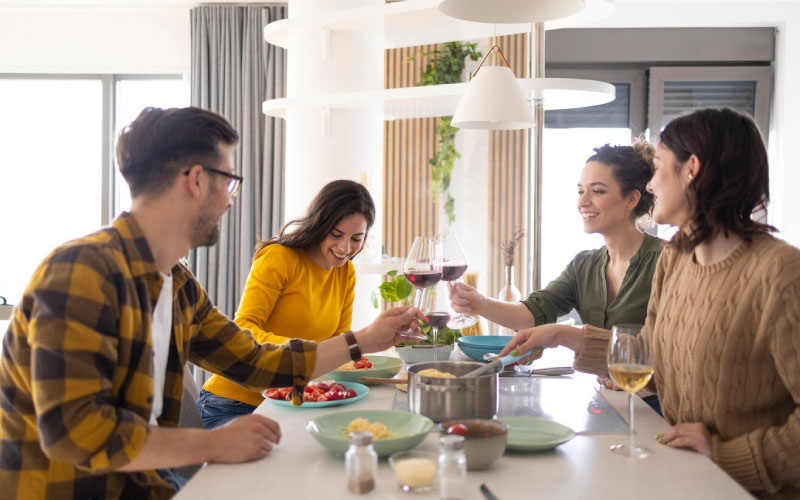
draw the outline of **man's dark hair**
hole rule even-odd
[[[671,241],[681,250],[687,252],[692,251],[698,244],[708,241],[718,233],[726,235],[732,233],[749,242],[755,236],[777,229],[753,219],[754,212],[765,212],[769,199],[769,169],[766,148],[757,126],[749,116],[727,108],[719,109],[702,109],[677,118],[668,123],[660,135],[660,144],[668,149],[675,155],[677,162],[673,167],[677,173],[683,164],[694,154],[699,160],[701,166],[696,177],[689,182],[685,189],[691,215],[688,225],[689,233],[680,230]]]
[[[155,196],[170,187],[183,168],[196,164],[216,168],[222,160],[218,148],[220,141],[230,145],[238,144],[239,135],[226,119],[215,113],[195,107],[163,109],[148,107],[143,110],[134,121],[122,129],[117,140],[116,155],[119,170],[129,186],[132,198],[144,192]]]

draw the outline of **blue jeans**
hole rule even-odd
[[[175,492],[177,492],[186,484],[187,480],[183,477],[178,474],[171,469],[157,469],[156,471],[162,479],[163,479],[172,487]]]
[[[655,411],[659,414],[659,416],[663,417],[660,401],[657,395],[650,395],[652,396],[647,396],[642,399]]]
[[[208,429],[218,427],[225,424],[234,418],[252,413],[257,407],[242,402],[215,395],[202,389],[196,403],[205,428]]]

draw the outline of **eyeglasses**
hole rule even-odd
[[[243,177],[238,175],[234,174],[210,167],[204,165],[200,165],[203,169],[229,178],[226,187],[226,189],[233,199],[237,196],[240,191],[243,180]],[[183,175],[188,175],[190,171],[188,169]]]

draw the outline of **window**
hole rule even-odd
[[[727,107],[751,114],[765,137],[768,132],[771,77],[771,68],[764,66],[744,66],[742,67],[655,67],[650,69],[649,126],[651,139],[656,140],[659,132],[670,120],[688,111],[708,107]]]
[[[604,244],[602,237],[596,234],[586,234],[576,205],[577,195],[576,185],[585,162],[593,153],[594,148],[607,144],[627,144],[644,129],[643,99],[645,76],[643,70],[605,71],[590,71],[554,70],[547,76],[591,79],[607,81],[614,84],[616,91],[615,100],[603,105],[584,108],[551,111],[545,112],[545,128],[543,136],[541,271],[539,287],[543,287],[558,276],[577,253],[587,249],[598,248]]]
[[[97,230],[115,214],[129,206],[128,191],[123,182],[111,182],[111,146],[118,130],[133,119],[144,106],[172,107],[186,105],[189,92],[180,77],[116,77],[109,75],[50,76],[46,75],[0,75],[0,143],[3,153],[0,188],[0,210],[5,244],[0,259],[0,294],[12,304],[17,304],[35,268],[52,249],[69,240]],[[5,331],[8,321],[0,321],[0,330]]]
[[[101,185],[103,140],[102,129],[102,83],[100,79],[77,78],[30,78],[0,79],[0,148],[3,152],[2,181],[0,185],[0,210],[2,214],[3,248],[0,264],[0,295],[5,296],[12,305],[18,303],[35,267],[56,246],[77,236],[98,229],[101,224],[102,194]]]

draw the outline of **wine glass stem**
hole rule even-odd
[[[634,437],[634,415],[633,394],[628,392],[629,399],[628,397],[629,409],[629,446],[632,451],[635,448]]]
[[[434,361],[438,361],[438,352],[436,348],[437,344],[438,331],[438,327],[432,327],[433,349],[434,357]]]
[[[421,288],[415,288],[415,306],[417,309],[421,309],[422,305],[422,300],[424,292],[425,291]]]

